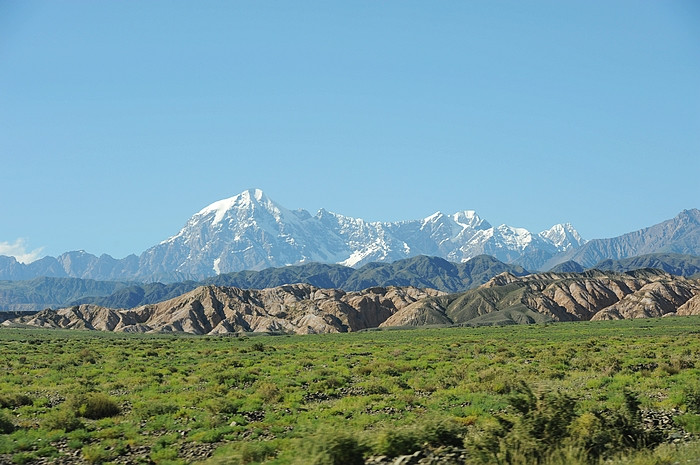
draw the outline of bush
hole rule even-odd
[[[700,386],[693,386],[691,387],[687,387],[684,392],[685,404],[688,412],[700,414]]]
[[[0,408],[14,408],[27,405],[32,405],[33,401],[30,397],[24,394],[14,393],[0,393]]]
[[[179,410],[179,407],[173,403],[157,401],[151,401],[151,402],[139,404],[133,407],[135,412],[141,419],[146,419],[160,415],[169,414],[173,414]]]
[[[364,454],[367,450],[367,447],[360,443],[357,437],[351,434],[340,431],[329,431],[320,433],[308,438],[302,447],[304,451],[297,456],[304,457],[297,463],[308,465],[364,465]]]
[[[110,458],[108,452],[99,445],[94,445],[92,446],[86,446],[82,448],[82,453],[83,457],[88,463],[93,464],[98,464],[102,463],[106,461]]]
[[[99,419],[114,416],[119,414],[121,410],[119,406],[114,399],[102,393],[88,393],[77,395],[70,400],[68,404],[76,416],[92,419]]]
[[[420,442],[416,431],[412,428],[410,429],[405,428],[401,429],[389,429],[379,434],[377,441],[377,446],[375,452],[379,455],[385,455],[390,457],[394,457],[411,454],[420,449]]]
[[[396,429],[388,429],[379,434],[376,446],[375,453],[392,457],[411,454],[420,449],[425,444],[435,447],[444,446],[462,447],[466,428],[451,420],[428,420],[412,427]]]
[[[252,443],[246,443],[242,444],[238,452],[235,456],[238,460],[240,464],[248,464],[258,462],[262,462],[269,458],[275,457],[277,450],[270,442],[254,442]]]
[[[675,423],[682,427],[686,431],[690,433],[696,434],[700,434],[700,415],[696,414],[686,414],[678,416],[674,419]]]
[[[591,459],[607,458],[630,449],[651,448],[659,444],[662,438],[659,433],[644,430],[637,397],[628,391],[624,391],[624,405],[618,409],[607,409],[576,414],[577,402],[567,395],[546,393],[538,397],[523,383],[508,400],[513,413],[510,417],[496,416],[496,425],[471,435],[465,443],[473,458],[486,462],[512,463],[522,461],[529,463],[540,463],[551,459],[555,453],[567,450],[576,451],[584,450]]]
[[[0,411],[0,434],[9,434],[13,432],[15,428],[13,423],[9,417],[5,413]]]
[[[46,430],[63,430],[66,432],[70,432],[83,427],[83,425],[79,418],[78,419],[73,411],[64,408],[51,411],[45,415],[42,425]]]

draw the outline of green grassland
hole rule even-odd
[[[78,331],[0,329],[0,462],[29,463],[46,459],[72,463],[141,463],[174,464],[205,460],[210,463],[339,464],[363,463],[368,456],[409,454],[419,449],[457,448],[472,463],[675,463],[698,463],[700,423],[700,317],[678,317],[658,319],[523,325],[503,327],[419,329],[302,336],[204,337],[178,335],[135,335]],[[671,418],[662,425],[656,425],[654,418]]]

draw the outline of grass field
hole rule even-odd
[[[458,448],[473,463],[598,463],[609,459],[616,463],[698,463],[700,423],[700,316],[657,319],[549,324],[492,328],[452,328],[299,336],[213,337],[137,335],[75,331],[0,329],[0,462],[28,463],[45,460],[67,463],[188,463],[207,459],[211,463],[361,463],[371,455],[399,456],[420,449]]]

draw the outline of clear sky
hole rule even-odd
[[[0,0],[0,252],[30,257],[81,249],[118,258],[142,251],[176,233],[193,213],[213,202],[256,186],[286,208],[325,209],[370,220],[407,220],[472,208],[494,225],[503,223],[539,231],[559,222],[571,222],[585,238],[611,237],[671,218],[683,209],[700,207],[700,4],[696,1],[359,1],[355,2],[251,1],[63,1]]]

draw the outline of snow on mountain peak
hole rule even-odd
[[[490,254],[503,261],[512,262],[535,249],[541,249],[550,254],[563,247],[578,246],[581,239],[571,225],[557,225],[536,235],[523,228],[516,228],[505,225],[494,227],[478,216],[474,210],[466,210],[447,215],[439,211],[423,219],[394,222],[369,221],[332,212],[322,208],[313,216],[304,210],[288,210],[271,200],[259,189],[249,189],[235,196],[212,203],[193,216],[178,234],[147,251],[154,264],[161,266],[165,257],[172,262],[177,272],[206,276],[212,272],[218,273],[302,263],[313,261],[359,266],[375,261],[392,261],[421,254],[439,256],[456,261],[464,261],[481,254]]]
[[[263,205],[268,210],[276,210],[275,205],[264,193],[261,189],[249,189],[237,195],[226,199],[220,200],[209,205],[198,212],[195,216],[207,216],[214,212],[214,217],[211,224],[215,225],[219,223],[226,217],[228,212],[233,209],[249,209],[255,205]]]
[[[434,223],[441,219],[444,215],[442,212],[438,211],[430,215],[422,220],[422,225],[424,226],[428,224],[429,223]]]
[[[484,227],[487,228],[491,227],[491,225],[480,217],[474,210],[465,210],[463,211],[457,212],[451,215],[452,220],[459,225],[464,229],[469,228],[478,228],[480,229]]]
[[[219,223],[224,217],[227,211],[233,208],[233,207],[239,199],[239,196],[235,196],[230,198],[229,198],[218,201],[211,204],[198,212],[196,216],[205,216],[210,214],[215,213],[213,224]]]
[[[578,247],[582,245],[586,242],[570,223],[562,223],[560,224],[556,224],[549,229],[539,233],[539,236],[549,241],[560,251],[567,250],[572,247]]]
[[[511,247],[517,250],[522,250],[532,242],[533,238],[531,232],[524,228],[513,227],[503,224],[496,228],[503,244]]]

